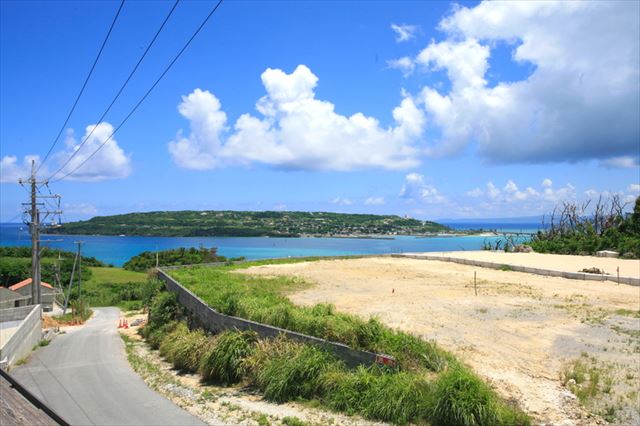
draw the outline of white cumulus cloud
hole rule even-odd
[[[467,195],[474,198],[480,197],[485,194],[484,193],[481,189],[476,187],[472,190],[467,192],[466,195]]]
[[[445,70],[452,87],[446,92],[430,87],[423,88],[420,100],[428,114],[428,119],[439,128],[441,136],[430,142],[428,153],[435,156],[461,152],[469,143],[477,143],[479,153],[492,162],[515,163],[569,161],[604,159],[603,164],[610,167],[635,167],[639,155],[640,113],[640,2],[576,2],[530,1],[485,2],[473,7],[459,7],[439,24],[447,39],[432,42],[413,59],[414,65],[423,70]],[[533,70],[529,76],[517,82],[503,78],[489,84],[487,73],[491,64],[492,52],[498,45],[511,47],[513,61],[530,66]],[[406,73],[412,66],[404,60],[392,64]]]
[[[180,166],[186,168],[200,170],[213,168],[218,164],[217,156],[221,148],[221,133],[226,129],[226,114],[222,111],[220,102],[214,95],[207,91],[196,89],[190,94],[182,97],[182,101],[178,108],[180,114],[190,121],[190,136],[184,137],[180,131],[175,140],[170,142],[168,148],[175,162]]]
[[[228,164],[243,164],[260,163],[286,169],[315,170],[349,170],[369,168],[402,169],[415,166],[418,162],[419,150],[413,145],[423,132],[425,124],[424,113],[409,96],[405,96],[399,105],[393,110],[394,126],[383,128],[377,119],[358,113],[348,116],[337,114],[332,103],[314,98],[318,79],[306,65],[300,65],[290,75],[279,69],[267,69],[261,76],[267,94],[258,101],[256,107],[261,117],[244,114],[237,119],[229,135],[225,139],[226,117],[215,95],[198,89],[184,98],[179,108],[180,113],[190,121],[190,134],[184,137],[180,131],[174,141],[169,142],[169,152],[178,166],[193,169],[205,169]]]
[[[36,168],[40,165],[40,157],[36,155],[28,155],[23,158],[21,162],[19,162],[17,157],[9,155],[3,157],[0,161],[0,183],[18,183],[19,179],[26,180],[31,176],[32,161],[35,161]],[[42,172],[43,175],[49,173],[43,169]]]
[[[365,205],[381,205],[385,204],[385,199],[382,197],[368,197],[364,202]]]
[[[447,200],[445,196],[441,194],[435,186],[426,182],[423,175],[416,173],[411,173],[405,176],[405,181],[400,190],[400,197],[410,200],[423,202],[429,204],[441,204],[446,202]]]
[[[64,179],[82,181],[98,181],[127,178],[132,172],[130,155],[127,155],[114,138],[108,139],[114,129],[110,123],[102,122],[96,125],[90,125],[85,128],[85,135],[78,141],[74,136],[73,131],[69,131],[65,142],[66,147],[63,151],[56,153],[52,158],[60,164],[64,164],[70,157],[71,159],[60,172],[53,177],[60,178],[79,167],[75,172]],[[104,142],[104,145],[96,154],[92,155]],[[80,148],[81,142],[86,139],[85,144]]]
[[[401,24],[391,24],[391,28],[396,35],[396,42],[400,43],[401,42],[405,42],[410,40],[414,38],[418,30],[418,26],[413,25]]]
[[[336,197],[330,201],[330,203],[343,206],[350,205],[352,204],[352,200],[348,198],[338,197]]]
[[[627,189],[629,193],[640,193],[640,184],[630,184]]]
[[[637,157],[635,158],[631,156],[620,156],[616,157],[612,157],[601,161],[600,164],[607,168],[635,168],[640,167]]]
[[[65,141],[65,147],[51,156],[51,160],[41,167],[39,166],[40,158],[36,155],[26,155],[20,163],[16,156],[5,156],[0,161],[0,183],[16,183],[19,178],[25,179],[29,177],[31,172],[31,161],[35,160],[38,171],[38,179],[60,179],[82,181],[98,181],[127,178],[131,173],[132,168],[130,155],[126,154],[114,138],[108,139],[114,129],[112,125],[106,122],[102,122],[97,125],[90,125],[86,127],[84,136],[80,139],[76,140],[73,129],[68,129]],[[69,172],[73,172],[70,176],[64,177]],[[86,139],[85,143],[81,147],[81,143]]]

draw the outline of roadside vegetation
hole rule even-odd
[[[259,390],[266,400],[275,402],[304,401],[349,414],[357,414],[369,419],[402,424],[411,423],[441,425],[511,425],[530,424],[530,420],[523,412],[499,398],[495,392],[464,365],[432,342],[427,342],[409,334],[390,329],[375,319],[365,321],[355,316],[339,313],[329,304],[308,308],[294,306],[283,294],[307,285],[300,280],[255,277],[233,272],[241,265],[213,268],[194,268],[172,271],[175,277],[213,307],[225,313],[239,316],[347,344],[356,348],[394,355],[398,361],[398,367],[369,366],[350,369],[330,353],[315,346],[293,342],[282,336],[275,339],[260,339],[252,332],[227,331],[216,335],[208,335],[201,330],[188,328],[185,315],[174,294],[161,292],[152,300],[148,324],[140,331],[152,347],[159,348],[161,355],[179,369],[186,372],[198,372],[204,381],[227,385],[237,383]]]
[[[30,247],[11,247],[0,247],[0,285],[4,287],[10,286],[31,277],[31,251]],[[59,267],[60,278],[62,282],[68,282],[70,278],[76,253],[44,248],[42,252],[41,268],[42,280],[54,285],[56,275]],[[106,265],[92,257],[86,257],[82,256],[82,274],[85,279],[90,279],[92,272],[91,267],[105,267]]]
[[[585,214],[591,203],[587,202],[580,205],[573,203],[565,202],[559,208],[555,209],[546,228],[535,235],[529,245],[537,252],[547,253],[593,255],[596,251],[603,250],[617,251],[624,258],[640,259],[640,197],[636,198],[633,210],[629,215],[625,213],[626,206],[617,195],[608,200],[599,199],[593,208],[592,213]]]

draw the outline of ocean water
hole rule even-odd
[[[245,257],[252,260],[270,258],[312,256],[325,256],[414,252],[428,252],[462,250],[479,250],[485,241],[494,241],[497,237],[470,236],[434,237],[422,238],[418,237],[400,236],[390,239],[324,238],[276,238],[254,237],[157,237],[123,236],[67,235],[42,235],[41,240],[43,246],[71,251],[76,251],[76,241],[83,241],[82,248],[83,255],[94,257],[108,264],[120,266],[133,256],[145,251],[163,250],[184,247],[217,247],[219,254],[228,257]],[[0,246],[30,246],[31,242],[28,231],[28,226],[21,224],[0,224]],[[536,232],[536,224],[509,224],[501,227],[495,224],[457,224],[450,225],[456,229],[497,229],[502,232]]]

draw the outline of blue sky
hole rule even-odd
[[[424,219],[528,216],[546,213],[558,202],[616,193],[629,200],[640,193],[640,125],[639,2],[532,3],[426,2],[256,2],[227,0],[141,107],[96,156],[69,178],[50,185],[61,196],[67,220],[134,211],[199,209],[270,210],[274,209],[405,214]],[[2,1],[1,8],[0,154],[2,170],[0,221],[14,218],[27,194],[15,181],[26,174],[29,157],[43,159],[75,98],[120,2],[72,2]],[[104,52],[66,129],[41,171],[43,178],[52,175],[82,140],[87,127],[95,124],[174,3],[129,1],[125,3]],[[120,99],[73,160],[80,161],[105,140],[175,55],[213,5],[210,1],[182,1]]]

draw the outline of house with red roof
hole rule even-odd
[[[42,281],[41,284],[41,302],[43,311],[50,311],[53,309],[53,305],[55,293],[54,287],[50,284]],[[28,278],[18,283],[9,286],[9,290],[11,290],[25,296],[32,297],[32,278]],[[29,301],[30,305],[32,303],[30,299]]]

